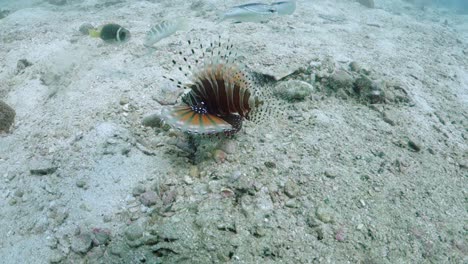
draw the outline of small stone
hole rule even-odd
[[[19,198],[23,197],[24,193],[23,190],[19,189],[15,190],[14,195],[17,197],[21,197]]]
[[[12,206],[16,204],[17,204],[17,199],[15,198],[13,198],[9,200],[8,203],[11,207]]]
[[[156,204],[159,198],[158,197],[156,192],[152,191],[148,191],[142,194],[141,194],[140,198],[140,202],[144,205],[149,207]]]
[[[110,239],[110,235],[111,231],[108,229],[94,228],[92,232],[94,233],[93,243],[95,246],[104,245],[108,243]]]
[[[387,123],[392,126],[395,126],[396,124],[394,120],[390,118],[384,113],[383,117],[383,121]]]
[[[353,80],[352,76],[345,71],[343,70],[337,70],[328,80],[328,88],[336,92],[337,91],[342,89],[343,90],[347,90],[351,87],[353,86]]]
[[[128,105],[130,100],[129,99],[127,96],[122,96],[119,101],[119,104],[123,106],[126,105]]]
[[[31,161],[30,166],[30,173],[34,175],[46,175],[54,173],[58,168],[59,167],[54,166],[51,161],[44,159],[39,159]]]
[[[354,61],[350,63],[349,66],[350,70],[354,72],[359,72],[361,70],[361,66],[356,62]]]
[[[324,223],[329,223],[333,222],[333,218],[330,212],[329,213],[326,209],[319,207],[316,211],[316,215],[318,219]]]
[[[61,251],[57,250],[53,250],[49,257],[49,263],[62,263],[62,262],[65,258],[65,256]]]
[[[268,168],[276,168],[276,163],[275,163],[271,161],[267,161],[263,164]]]
[[[112,220],[112,216],[107,214],[103,216],[103,222],[106,223],[113,221]]]
[[[196,165],[192,165],[191,167],[190,165],[189,173],[190,177],[197,178],[201,175],[200,174],[198,167]]]
[[[362,224],[358,224],[356,228],[358,230],[362,230],[364,227],[364,225]]]
[[[228,154],[233,154],[237,152],[238,146],[237,142],[233,140],[225,140],[219,144],[218,148],[222,150]]]
[[[466,169],[464,170],[468,169],[468,161],[459,161],[458,164],[461,169]],[[430,151],[432,150],[432,153],[430,154],[434,154],[432,149],[429,149]]]
[[[84,233],[74,237],[71,242],[71,248],[75,253],[79,253],[84,254],[88,252],[91,249],[92,245],[92,238],[91,234],[87,233]]]
[[[330,170],[328,170],[324,172],[324,174],[327,178],[334,179],[337,177],[337,174],[334,172]]]
[[[21,73],[24,69],[32,65],[32,63],[25,59],[20,59],[20,61],[19,59],[17,63],[16,74],[17,74]]]
[[[408,143],[408,147],[411,147],[409,148],[416,152],[419,152],[421,150],[421,146],[417,143],[411,140],[409,140]]]
[[[184,179],[184,183],[188,185],[194,184],[193,183],[193,179],[189,176],[185,176]]]
[[[116,244],[112,243],[109,247],[110,248],[110,252],[112,255],[119,256],[119,257],[122,256],[122,255],[125,250],[124,246],[121,244]]]
[[[135,223],[134,223],[127,227],[127,228],[125,231],[125,235],[128,240],[133,241],[134,241],[142,237],[143,235],[144,230],[143,229],[139,224]]]
[[[234,182],[238,180],[242,175],[241,171],[236,170],[236,171],[233,172],[229,178],[230,183],[231,182]]]
[[[13,108],[12,108],[4,102],[0,100],[0,133],[4,132],[8,132],[11,126],[14,122],[15,117],[16,113]]]
[[[227,157],[227,155],[224,151],[217,149],[213,151],[213,157],[216,162],[217,163],[221,163],[225,162],[225,161]]]
[[[375,7],[374,0],[357,0],[357,2],[365,6],[366,7],[370,8],[374,8]]]
[[[290,198],[293,198],[297,196],[299,192],[299,188],[297,184],[293,181],[292,180],[288,180],[285,184],[284,189],[285,194]]]
[[[77,180],[76,182],[76,186],[79,188],[85,188],[86,186],[86,181],[81,179],[82,180]]]
[[[342,228],[340,228],[340,229],[336,231],[335,235],[335,239],[340,242],[343,242],[344,241],[346,237],[345,230]]]
[[[298,80],[289,80],[287,81],[280,82],[274,87],[273,91],[275,95],[288,101],[299,101],[303,100],[312,93],[313,89],[312,85],[306,82]]]
[[[142,120],[142,125],[154,128],[160,128],[162,125],[162,120],[160,116],[161,115],[155,114],[145,116]]]
[[[315,216],[315,213],[311,212],[308,214],[307,221],[306,219],[308,226],[314,228],[320,226],[320,223]]]
[[[297,200],[295,199],[288,199],[290,200],[286,201],[285,206],[291,208],[299,208],[300,206]]]
[[[144,186],[142,185],[137,185],[137,186],[133,188],[132,193],[133,196],[138,196],[140,195],[146,191]]]
[[[325,237],[325,231],[322,229],[324,228],[318,227],[316,228],[315,229],[315,230],[317,237],[318,240],[323,240]]]
[[[360,208],[364,208],[366,205],[365,201],[361,199],[359,201],[358,207]]]

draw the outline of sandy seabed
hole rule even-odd
[[[378,1],[372,10],[352,1],[336,0],[298,1],[296,12],[290,16],[276,17],[265,23],[218,23],[215,18],[226,8],[221,1],[208,0],[194,1],[111,1],[83,0],[57,6],[41,1],[4,3],[0,8],[11,12],[0,20],[0,98],[16,110],[16,119],[11,131],[0,136],[0,255],[3,263],[467,263],[467,227],[468,125],[468,17],[446,10],[420,9],[401,1]],[[250,70],[284,79],[264,86],[282,85],[292,90],[301,85],[314,88],[300,100],[286,101],[291,106],[286,116],[258,125],[247,122],[241,132],[231,139],[192,141],[176,131],[142,126],[143,118],[162,109],[161,102],[173,102],[179,93],[162,76],[181,76],[171,61],[187,48],[186,39],[217,39],[218,35],[231,39],[242,61]],[[109,22],[118,23],[131,31],[132,38],[124,44],[109,44],[82,34],[77,30],[84,22],[97,26]],[[155,22],[186,16],[191,29],[166,38],[149,50],[143,46],[144,35]],[[375,97],[371,97],[358,88],[359,80],[370,80]],[[18,60],[27,60],[32,65],[18,68]],[[240,1],[225,1],[228,6],[244,3]]]

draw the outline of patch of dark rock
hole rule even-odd
[[[14,121],[16,114],[15,110],[4,102],[0,100],[0,133],[4,132],[8,132],[11,126],[14,122]]]
[[[22,73],[26,68],[32,65],[32,63],[25,59],[20,59],[19,61],[18,59],[16,70],[16,74]]]
[[[0,10],[0,19],[2,19],[6,17],[10,14],[10,10]]]
[[[411,140],[409,140],[408,143],[408,147],[412,150],[416,152],[418,152],[422,149],[421,148],[420,144],[417,143]]]
[[[54,173],[58,168],[59,167],[53,166],[49,166],[45,167],[41,167],[33,168],[30,169],[30,173],[34,175],[38,175],[42,176]]]

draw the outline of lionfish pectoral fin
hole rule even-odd
[[[233,129],[232,125],[220,118],[215,115],[207,113],[204,114],[195,112],[190,106],[176,106],[170,107],[164,109],[161,114],[161,118],[166,124],[183,132],[186,132],[192,134],[201,134],[205,135],[210,134],[215,134],[232,131]]]

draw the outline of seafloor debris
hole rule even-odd
[[[275,86],[274,90],[274,94],[289,101],[298,101],[303,100],[312,93],[313,87],[311,84],[304,81],[298,80],[289,80],[280,82]]]
[[[13,108],[12,108],[4,102],[0,100],[0,133],[4,132],[8,132],[15,119],[16,113]]]
[[[32,65],[32,63],[25,59],[19,59],[17,63],[16,74],[22,73],[24,70],[26,68]]]

